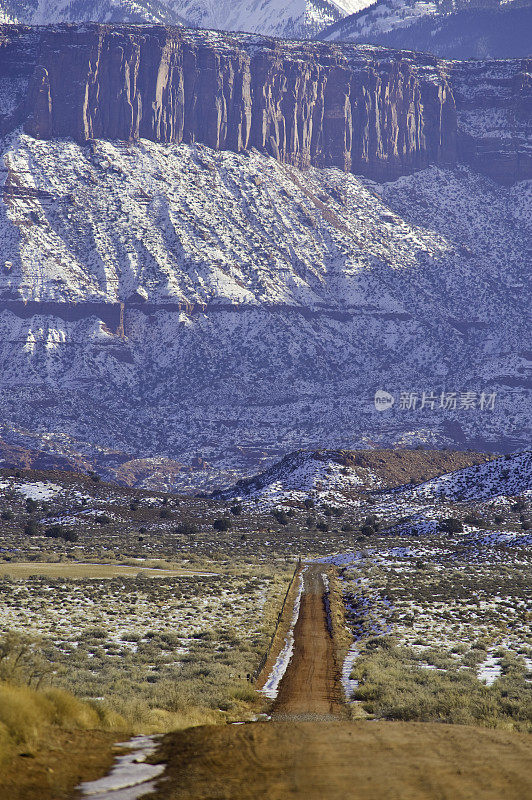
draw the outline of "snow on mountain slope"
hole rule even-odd
[[[310,38],[332,23],[363,8],[369,3],[365,0],[263,0],[241,0],[237,3],[227,0],[127,0],[23,0],[0,0],[0,22],[11,22],[16,21],[31,24],[42,24],[81,21],[148,23],[195,26],[209,29],[256,32],[266,35],[294,38]]]
[[[3,199],[0,205],[0,408],[4,438],[31,448],[88,454],[110,447],[142,458],[160,456],[188,465],[200,454],[211,470],[194,476],[198,485],[214,486],[252,472],[294,449],[428,441],[464,446],[514,448],[529,441],[530,353],[527,298],[530,185],[504,188],[463,168],[452,170],[429,169],[384,186],[332,169],[301,172],[262,155],[212,151],[203,146],[92,142],[84,147],[69,141],[45,142],[17,134],[3,144]],[[386,389],[396,400],[388,410],[378,411],[373,401],[376,389]],[[441,391],[458,393],[456,407],[439,405]],[[481,408],[478,400],[482,391],[497,395],[493,408]],[[462,406],[460,393],[475,392],[476,403]],[[418,403],[402,404],[401,392],[418,394]],[[436,392],[436,401],[422,404],[422,393]]]
[[[367,43],[400,49],[431,53],[448,59],[493,58],[497,59],[523,57],[530,54],[530,31],[532,19],[532,5],[527,1],[512,0],[500,4],[496,2],[432,2],[428,0],[378,0],[369,6],[333,23],[318,34],[318,38],[328,41]]]
[[[238,3],[227,0],[216,2],[212,0],[168,0],[169,5],[173,10],[199,27],[223,30],[244,31],[274,36],[294,38],[311,38],[328,25],[361,8],[366,4],[363,0],[267,0],[261,3],[256,0],[242,0]]]
[[[76,22],[97,21],[103,23],[114,23],[125,22],[142,24],[147,23],[170,25],[186,25],[193,28],[192,21],[183,19],[164,0],[73,0],[4,0],[0,0],[0,18],[3,13],[5,22],[18,22],[36,25],[42,25],[60,22]]]
[[[386,33],[399,27],[407,27],[421,17],[438,14],[438,4],[429,0],[378,0],[370,5],[354,12],[351,16],[336,23],[322,32],[320,38],[326,41],[367,41],[367,38]]]
[[[532,449],[523,452],[509,455],[489,462],[464,469],[434,479],[412,489],[409,493],[413,498],[441,498],[464,501],[485,500],[493,500],[500,496],[514,496],[532,494]]]
[[[287,501],[299,503],[310,500],[317,504],[330,504],[334,506],[347,501],[358,505],[358,500],[354,499],[361,491],[371,487],[377,487],[380,483],[371,470],[347,465],[350,461],[341,451],[323,450],[312,452],[299,451],[288,455],[269,469],[252,478],[240,481],[235,487],[215,495],[222,499],[241,499],[247,502],[258,503],[268,508]]]

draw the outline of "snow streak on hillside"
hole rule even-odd
[[[433,168],[382,186],[333,169],[298,172],[258,153],[213,152],[202,146],[93,142],[83,147],[68,141],[43,142],[16,134],[3,147],[3,201],[0,207],[0,322],[1,414],[7,428],[27,431],[17,442],[42,448],[46,431],[46,447],[88,453],[96,447],[113,447],[134,455],[167,457],[188,465],[199,453],[212,470],[194,478],[210,487],[256,471],[292,449],[425,441],[482,448],[494,443],[509,449],[528,443],[530,360],[527,296],[530,184],[504,188],[465,169],[443,170]],[[477,407],[440,408],[440,392],[475,393]],[[396,401],[387,411],[377,411],[372,398],[378,388],[390,392]],[[478,400],[482,391],[497,395],[493,408],[481,410]],[[417,394],[417,403],[401,403],[402,392]],[[437,400],[422,404],[422,392],[435,394]],[[119,302],[124,302],[123,329],[120,323]]]

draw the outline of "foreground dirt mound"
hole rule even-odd
[[[473,798],[486,800],[522,800],[532,796],[532,741],[527,736],[467,727],[438,724],[383,722],[327,722],[269,723],[229,726],[222,728],[205,727],[168,735],[160,757],[168,761],[166,787],[154,796],[160,800],[285,800],[292,798],[315,800],[462,800]]]

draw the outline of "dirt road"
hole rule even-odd
[[[324,600],[326,588],[323,577],[323,567],[309,566],[303,574],[303,590],[298,618],[294,631],[295,642],[293,655],[279,688],[278,695],[272,710],[272,720],[277,721],[298,721],[311,720],[316,721],[345,716],[345,709],[342,700],[341,671],[336,663],[334,643],[329,628]]]
[[[361,721],[348,721],[343,705],[338,669],[324,605],[324,586],[320,567],[306,569],[293,654],[272,709],[272,722],[191,729],[166,736],[160,756],[168,768],[154,800],[286,800],[293,797],[308,800],[473,800],[523,800],[532,796],[532,744],[529,736],[475,728],[437,724]]]

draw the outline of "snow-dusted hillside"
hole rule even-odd
[[[310,38],[331,24],[365,7],[370,0],[265,0],[261,4],[254,0],[242,0],[238,2],[205,0],[75,0],[0,0],[0,23],[17,21],[30,24],[44,24],[60,22],[91,21],[106,23],[152,23],[170,25],[183,25],[220,30],[256,32],[266,35],[294,38]]]
[[[199,27],[222,30],[245,31],[275,36],[294,38],[309,38],[315,35],[329,25],[358,10],[368,4],[369,0],[267,0],[259,4],[256,0],[240,0],[236,3],[230,0],[221,0],[217,3],[210,0],[167,0],[170,8]]]
[[[36,25],[42,25],[60,22],[75,22],[98,21],[104,23],[112,23],[127,22],[137,24],[151,23],[169,25],[186,25],[192,27],[194,23],[179,16],[167,3],[160,0],[76,0],[72,2],[68,0],[0,0],[0,17],[3,13],[5,22],[19,22]]]
[[[312,452],[299,451],[288,455],[270,468],[250,479],[242,480],[233,488],[215,495],[223,499],[237,499],[270,507],[282,502],[302,503],[309,500],[315,503],[337,505],[343,502],[356,502],[355,497],[363,490],[379,486],[379,480],[371,470],[354,466],[346,467],[347,461],[341,451],[323,450]]]
[[[487,58],[510,58],[523,57],[530,54],[530,32],[532,21],[532,4],[518,0],[511,0],[499,4],[495,2],[433,2],[429,0],[377,0],[370,5],[333,23],[318,34],[318,38],[328,41],[367,43],[401,49],[432,53],[438,56],[450,59]]]
[[[333,169],[300,172],[262,155],[211,151],[203,146],[93,142],[83,147],[68,141],[43,142],[16,133],[3,147],[3,201],[0,207],[0,322],[1,410],[4,440],[54,453],[92,453],[97,448],[114,448],[134,456],[163,456],[187,465],[200,455],[210,466],[194,475],[196,485],[213,486],[250,473],[299,447],[349,447],[422,441],[464,446],[513,448],[528,444],[530,357],[527,296],[530,186],[520,183],[508,190],[463,168],[452,170],[429,169],[382,186]],[[378,388],[392,393],[394,405],[380,412],[373,401]],[[482,393],[494,398],[493,407],[481,402]],[[124,303],[122,328],[119,303]]]
[[[513,454],[482,464],[463,469],[428,481],[413,489],[410,493],[413,498],[443,498],[453,500],[465,501],[492,500],[501,496],[514,496],[523,495],[528,493],[532,495],[532,449],[518,453]]]
[[[367,7],[356,11],[353,15],[337,23],[324,31],[320,37],[327,41],[339,40],[344,41],[366,41],[370,37],[386,33],[400,27],[407,27],[420,18],[428,15],[432,16],[438,14],[438,4],[429,0],[378,0]]]

